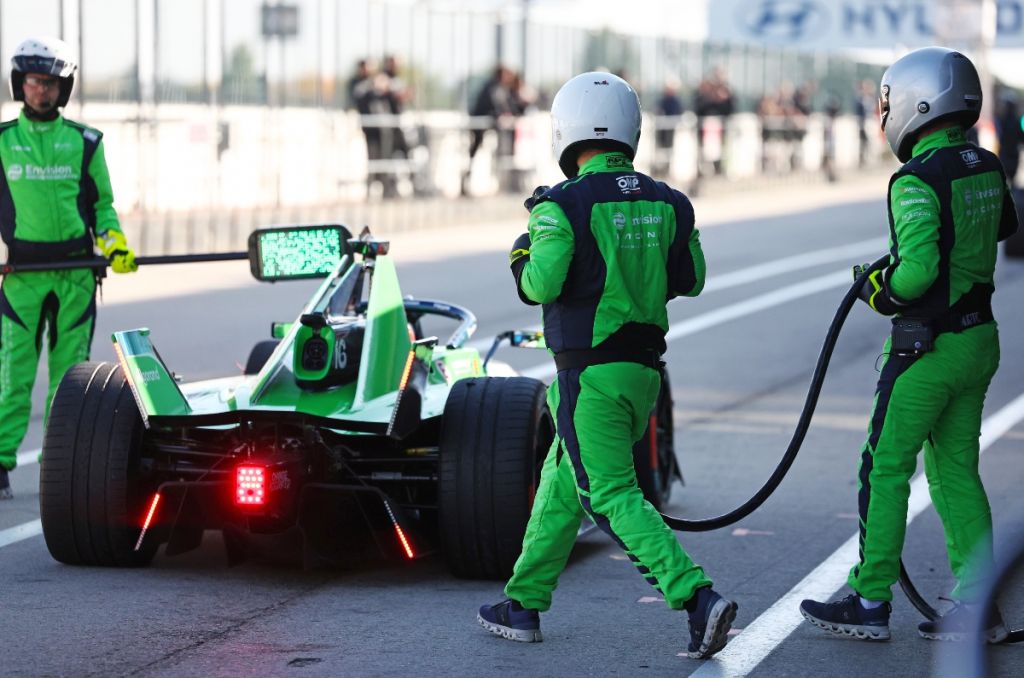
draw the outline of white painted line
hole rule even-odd
[[[867,240],[787,257],[723,274],[709,276],[703,293],[714,292],[750,283],[763,281],[767,278],[838,261],[850,262],[851,270],[853,263],[860,263],[857,258],[867,258],[873,261],[888,251],[888,245],[885,239],[874,238]],[[849,278],[852,284],[852,271]]]
[[[856,262],[860,258],[876,259],[887,251],[888,245],[884,239],[875,238],[845,245],[809,252],[764,263],[708,278],[703,294],[721,291],[746,284],[763,281],[768,278],[838,261]],[[484,352],[493,344],[494,336],[469,341],[466,346]],[[847,274],[847,279],[852,285],[852,272]]]
[[[38,535],[42,533],[41,520],[37,519],[16,526],[11,528],[0,530],[0,548],[25,540]]]
[[[830,556],[781,598],[751,623],[712,660],[690,675],[696,678],[721,677],[736,678],[747,675],[792,633],[804,621],[797,608],[803,599],[828,600],[845,584],[849,570],[858,558],[859,534],[854,534]],[[1024,418],[1024,393],[983,421],[980,442],[982,453]],[[925,476],[921,473],[912,482],[907,519],[908,525],[931,504]]]
[[[18,467],[26,466],[37,463],[39,455],[41,451],[39,448],[18,453],[16,457]]]
[[[720,308],[671,325],[665,338],[667,343],[715,326],[810,295],[833,288],[852,285],[852,274],[848,269],[807,280],[729,305]],[[543,380],[550,379],[555,373],[555,364],[551,361],[546,364],[525,370],[521,374],[525,376]]]

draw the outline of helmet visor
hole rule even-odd
[[[66,60],[47,56],[25,55],[18,55],[11,60],[15,70],[25,73],[36,73],[53,75],[62,78],[70,77],[75,69],[75,64]]]
[[[890,110],[889,94],[890,90],[889,85],[883,85],[881,89],[881,94],[878,103],[878,109],[881,128],[884,131]]]

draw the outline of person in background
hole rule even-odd
[[[11,62],[10,83],[13,100],[24,103],[18,118],[0,124],[0,234],[8,250],[9,264],[44,263],[90,259],[98,247],[117,274],[136,271],[135,252],[128,246],[116,215],[100,131],[62,117],[60,109],[68,103],[74,84],[77,65],[67,44],[56,38],[28,38],[17,47]],[[0,499],[12,498],[8,473],[16,467],[17,451],[28,429],[32,390],[45,337],[48,358],[49,384],[46,415],[57,387],[68,368],[89,358],[96,317],[96,276],[90,268],[5,274],[0,292]]]
[[[698,166],[702,165],[708,145],[710,135],[718,135],[716,155],[710,160],[715,174],[721,174],[722,170],[721,156],[726,144],[728,118],[735,112],[735,100],[724,69],[716,66],[708,76],[700,82],[696,92],[694,109],[697,116],[698,146]],[[717,124],[712,127],[709,123],[709,119],[716,119]]]
[[[877,113],[877,96],[875,83],[870,80],[863,80],[858,86],[854,99],[854,113],[858,127],[859,148],[858,155],[858,165],[863,168],[867,163],[870,150],[869,126],[875,121]]]
[[[490,118],[490,127],[498,137],[498,156],[497,161],[499,172],[505,171],[500,163],[511,160],[512,146],[514,139],[514,121],[520,110],[520,105],[516,91],[516,77],[515,72],[503,65],[497,65],[492,75],[482,86],[469,111],[470,116],[478,118]],[[470,131],[469,162],[462,181],[462,195],[469,195],[469,177],[473,159],[478,151],[487,129],[481,127],[473,126]],[[509,130],[513,136],[509,138]]]
[[[655,131],[656,161],[654,174],[659,175],[667,174],[669,168],[671,154],[674,144],[675,130],[684,111],[683,103],[679,93],[680,83],[676,77],[669,77],[665,81],[661,94],[658,99],[655,111],[658,118]]]
[[[350,110],[358,110],[360,100],[372,86],[372,79],[376,69],[375,64],[371,61],[367,59],[361,59],[356,62],[356,66],[355,70],[346,83],[346,108]]]
[[[1011,188],[1016,189],[1016,177],[1020,163],[1020,149],[1024,139],[1024,130],[1022,126],[1021,114],[1016,94],[1010,88],[1002,88],[999,94],[995,122],[998,141],[998,156],[1002,164]]]

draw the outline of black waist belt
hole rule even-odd
[[[580,349],[578,350],[564,350],[556,354],[554,358],[557,371],[562,371],[572,369],[581,369],[593,365],[620,362],[632,362],[659,370],[664,366],[660,355],[657,351],[649,349],[637,349],[633,350],[619,349]]]
[[[948,332],[960,332],[973,327],[994,321],[994,317],[990,303],[951,311],[947,314],[931,320],[930,324],[936,336]]]
[[[63,241],[47,242],[26,240],[15,238],[9,247],[8,262],[13,263],[46,263],[70,259],[85,258],[91,257],[93,253],[93,239],[88,235],[84,235],[78,238]]]

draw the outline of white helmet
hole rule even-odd
[[[61,108],[67,104],[74,84],[74,76],[77,66],[69,46],[63,40],[53,37],[28,38],[18,45],[11,60],[11,71],[10,84],[12,96],[15,101],[24,101],[24,78],[27,73],[36,73],[52,75],[59,79],[60,90],[56,105]]]
[[[603,72],[589,72],[575,76],[564,84],[554,97],[551,108],[553,151],[564,174],[570,179],[578,174],[576,156],[581,144],[623,152],[632,160],[635,156],[641,128],[641,109],[637,94],[626,81],[612,74]]]
[[[968,129],[978,121],[982,103],[982,91],[978,73],[969,59],[959,52],[940,47],[928,47],[912,51],[892,64],[882,76],[879,109],[881,125],[890,148],[902,163],[910,160],[917,133],[925,127],[941,121],[956,121]]]

